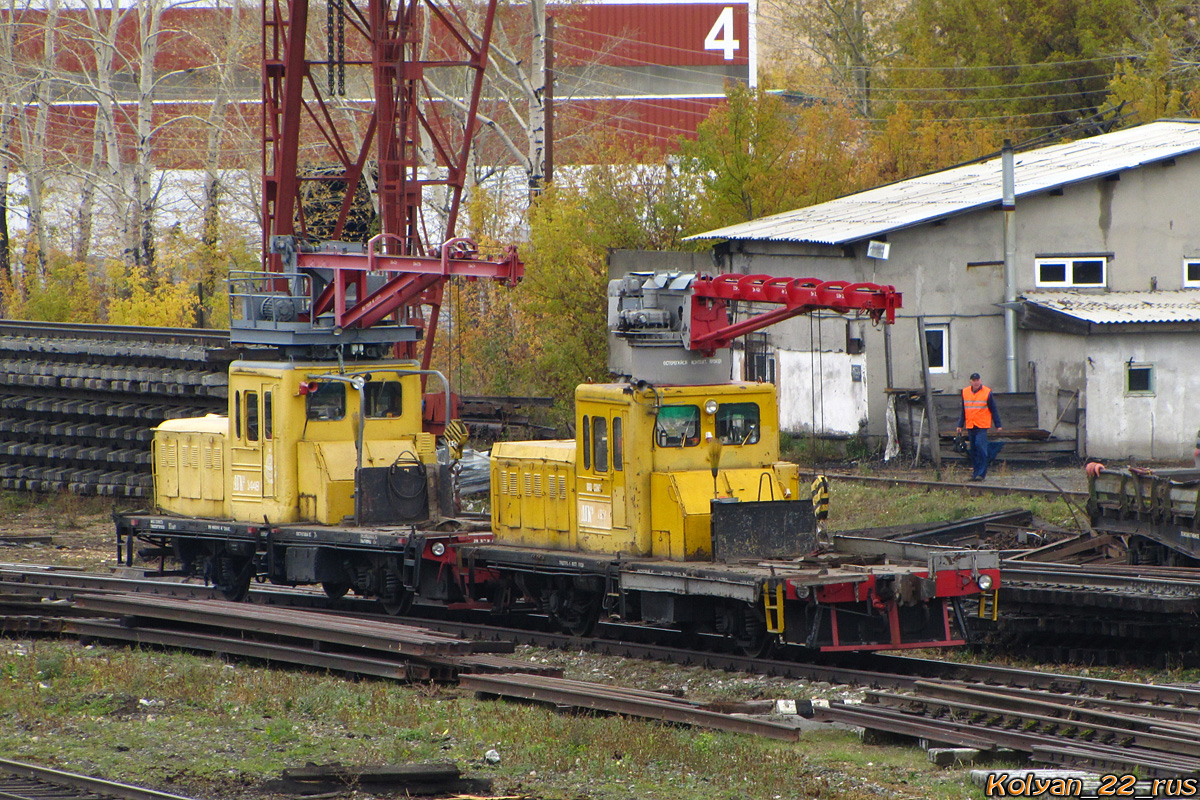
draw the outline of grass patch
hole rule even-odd
[[[22,513],[36,507],[41,502],[41,498],[36,494],[24,492],[0,491],[0,513],[9,516]]]
[[[250,796],[258,785],[288,767],[337,761],[357,765],[453,760],[475,777],[492,777],[501,791],[545,798],[677,798],[681,800],[799,797],[864,800],[884,795],[900,798],[960,798],[964,789],[957,775],[933,768],[918,749],[863,746],[850,732],[829,730],[806,735],[798,745],[611,716],[560,714],[544,706],[478,700],[452,687],[409,687],[378,681],[352,681],[326,674],[271,670],[192,655],[78,646],[67,642],[0,642],[0,749],[7,757],[210,797]],[[493,747],[501,753],[500,765],[487,764],[483,755]]]
[[[970,497],[957,492],[936,489],[922,490],[905,487],[889,487],[832,479],[831,483],[829,529],[833,531],[904,524],[950,522],[975,516],[1017,508],[1028,508],[1034,516],[1052,524],[1072,528],[1076,527],[1069,506],[1060,498],[1033,497],[983,494]]]

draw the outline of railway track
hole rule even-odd
[[[6,759],[0,759],[0,798],[7,800],[189,800],[181,796],[66,772]]]
[[[72,621],[65,629],[96,638],[203,649],[182,636],[220,626],[222,617],[231,617],[244,645],[255,626],[290,639],[320,639],[322,657],[340,657],[333,644],[370,651],[364,660],[379,660],[381,650],[399,651],[398,636],[434,662],[462,654],[465,641],[474,640],[587,650],[614,655],[864,687],[865,703],[814,705],[814,717],[930,741],[979,749],[1017,749],[1038,762],[1108,771],[1138,771],[1147,778],[1200,774],[1200,686],[1150,684],[997,666],[882,654],[856,655],[820,664],[788,659],[755,659],[681,646],[599,638],[582,639],[554,633],[446,619],[393,619],[362,611],[363,605],[339,600],[337,613],[309,610],[331,602],[312,591],[256,589],[251,597],[261,608],[202,599],[180,600],[189,593],[203,599],[210,590],[190,584],[96,576],[62,569],[0,568],[0,590],[26,589],[47,597],[70,598],[84,610],[121,617],[123,624]],[[600,686],[529,673],[494,679],[472,677],[468,685],[485,694],[519,698],[715,725],[723,719],[697,707]],[[787,739],[789,734],[778,726],[728,721],[728,729]],[[240,653],[224,637],[213,651],[287,662],[281,653]],[[405,679],[405,675],[373,673],[369,668],[308,664],[381,677]],[[424,672],[421,677],[446,680],[454,672]],[[148,616],[185,624],[145,623]],[[388,644],[370,643],[376,635]],[[270,611],[267,606],[294,606]]]
[[[490,617],[482,622],[450,614],[437,607],[422,608],[423,616],[388,616],[380,612],[376,601],[347,596],[332,602],[323,592],[302,588],[254,586],[247,598],[252,605],[350,613],[362,619],[382,619],[426,628],[463,639],[509,643],[564,650],[585,650],[598,654],[786,678],[877,687],[908,688],[919,678],[947,678],[974,675],[975,679],[998,681],[1001,673],[947,661],[875,655],[843,656],[823,662],[806,661],[799,650],[785,652],[778,658],[754,658],[717,649],[716,637],[709,647],[699,648],[679,639],[675,632],[630,625],[599,622],[596,636],[583,638],[550,630],[550,621],[528,616],[534,623],[519,625],[516,621]],[[118,577],[58,568],[0,563],[0,594],[18,592],[49,600],[72,601],[78,596],[105,593],[117,595],[143,595],[181,600],[212,601],[222,599],[218,590],[204,585],[167,580]],[[41,629],[54,630],[55,625],[43,625]],[[71,606],[55,606],[59,613]],[[1030,673],[1024,680],[1031,681],[1036,673]]]
[[[953,490],[976,494],[985,493],[989,494],[1038,497],[1053,499],[1064,497],[1077,503],[1084,503],[1088,497],[1086,492],[1061,491],[1051,488],[1034,488],[1005,486],[997,484],[963,483],[917,479],[835,473],[830,472],[826,476],[831,480],[846,481],[885,486],[900,486],[933,490]]]

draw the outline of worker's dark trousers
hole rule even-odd
[[[989,464],[998,454],[1003,447],[1003,443],[990,443],[987,436],[988,428],[969,428],[968,431],[973,469],[973,477],[981,479],[986,477]]]

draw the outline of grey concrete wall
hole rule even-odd
[[[1092,338],[1068,334],[1031,331],[1024,333],[1027,357],[1032,366],[1031,389],[1036,393],[1040,428],[1050,431],[1056,439],[1075,439],[1079,446],[1077,451],[1080,456],[1086,455],[1087,383],[1086,379],[1088,351]],[[1060,405],[1059,398],[1063,391],[1075,394],[1072,405],[1067,408],[1067,397]]]
[[[1191,460],[1196,433],[1200,426],[1200,370],[1195,369],[1198,352],[1196,334],[1178,333],[1113,334],[1084,337],[1034,332],[1028,336],[1030,357],[1038,363],[1039,405],[1044,391],[1048,406],[1058,384],[1081,388],[1085,410],[1085,436],[1087,456],[1122,460],[1131,457],[1147,459]],[[1125,392],[1126,366],[1130,361],[1154,365],[1154,392],[1150,395],[1131,395]],[[1043,426],[1048,427],[1045,408],[1040,411]]]

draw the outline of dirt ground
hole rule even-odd
[[[4,492],[0,497],[0,562],[47,564],[93,570],[111,569],[117,566],[116,549],[112,517],[113,511],[129,506],[106,498],[84,498],[65,493],[60,495],[38,497]],[[51,537],[51,542],[25,541],[22,537],[47,537]]]

